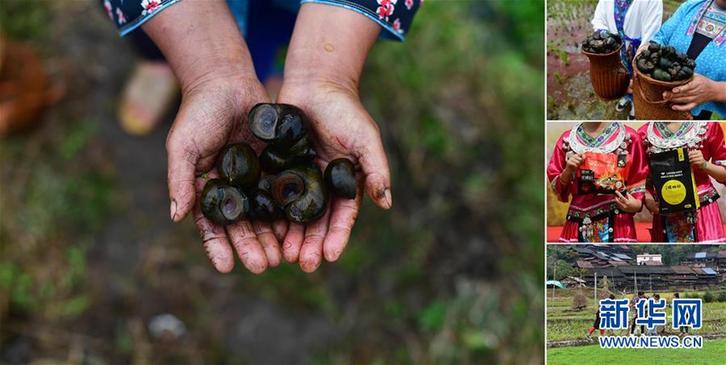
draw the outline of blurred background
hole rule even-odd
[[[338,263],[323,265],[315,274],[303,274],[297,265],[285,264],[256,277],[237,264],[232,274],[218,274],[208,261],[191,219],[175,225],[169,221],[164,141],[175,111],[171,111],[164,125],[145,138],[124,134],[116,119],[119,94],[137,59],[128,43],[120,39],[97,1],[44,1],[4,0],[1,5],[0,118],[7,124],[10,113],[27,129],[0,138],[0,363],[19,364],[337,364],[341,363],[536,364],[543,363],[543,242],[542,137],[544,133],[543,1],[425,1],[405,44],[379,41],[368,59],[361,88],[364,103],[381,127],[393,174],[394,209],[384,213],[365,201],[348,248]]]

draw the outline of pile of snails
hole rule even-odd
[[[589,53],[602,54],[606,54],[614,52],[621,46],[622,42],[621,38],[619,35],[611,33],[605,30],[598,30],[586,38],[582,45],[582,50]]]
[[[683,53],[677,52],[673,46],[663,46],[655,42],[651,42],[646,49],[642,50],[636,59],[636,65],[639,71],[648,76],[660,81],[677,81],[686,80],[692,77],[696,66],[695,61]]]
[[[316,154],[307,133],[307,122],[304,113],[297,107],[287,104],[265,104],[255,105],[249,113],[249,127],[253,134],[268,144],[258,157],[247,143],[239,143],[226,146],[220,153],[216,162],[216,168],[220,177],[207,182],[201,195],[201,209],[204,216],[214,223],[228,225],[241,220],[251,220],[267,222],[284,218],[292,222],[303,224],[314,221],[321,217],[327,209],[330,193],[345,199],[355,199],[357,190],[354,167],[350,160],[342,158],[331,161],[323,174],[319,166],[313,162]]]

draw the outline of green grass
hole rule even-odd
[[[98,145],[93,142],[96,131],[96,122],[92,120],[67,120],[62,126],[58,124],[24,135],[5,138],[0,146],[0,190],[2,194],[0,228],[0,298],[6,298],[14,311],[31,311],[44,321],[62,318],[73,318],[82,313],[89,306],[88,295],[83,289],[87,277],[87,251],[92,245],[92,234],[103,225],[114,200],[113,195],[115,191],[113,173],[104,168],[99,160],[91,157],[98,154]]]
[[[592,298],[588,296],[588,307],[581,311],[575,311],[571,309],[573,291],[567,289],[556,293],[556,298],[547,300],[547,341],[553,341],[583,339],[594,320],[594,314],[597,309],[597,304]],[[693,334],[707,334],[726,333],[726,302],[703,303],[703,327]],[[683,297],[703,296],[704,291],[681,292]],[[662,298],[670,302],[673,292],[660,292]],[[670,326],[671,314],[671,309],[667,309],[666,314]],[[546,293],[551,296],[551,290]],[[617,330],[615,334],[622,334]],[[593,292],[588,292],[590,296]],[[671,331],[668,326],[667,330]]]
[[[547,350],[548,365],[567,364],[576,364],[581,365],[594,364],[598,365],[607,364],[680,364],[699,365],[722,364],[726,354],[726,340],[705,340],[702,349],[601,349],[599,345],[571,347],[551,348]]]

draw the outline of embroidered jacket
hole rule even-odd
[[[342,7],[359,13],[378,23],[385,31],[381,34],[385,38],[395,39],[403,41],[415,15],[424,0],[290,0],[264,0],[273,1],[283,7],[289,8],[291,2],[294,8],[303,3],[318,3]],[[121,36],[128,34],[143,24],[156,14],[182,0],[101,0],[108,16],[117,25]],[[235,15],[246,14],[246,10],[251,0],[227,0],[228,4]],[[238,19],[238,23],[244,24],[244,20]]]
[[[682,4],[672,16],[666,21],[653,39],[656,43],[673,46],[678,51],[684,53],[688,50],[699,23],[713,2],[713,0],[688,0]],[[706,47],[696,59],[696,67],[695,72],[715,81],[726,82],[726,43],[726,27]],[[722,117],[726,116],[726,103],[709,102],[697,106],[691,111],[693,115],[698,115],[701,111],[706,110],[717,113]]]

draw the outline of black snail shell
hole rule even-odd
[[[659,68],[663,69],[667,69],[673,65],[673,61],[672,61],[666,57],[663,57],[663,55],[660,59],[658,64]]]
[[[355,178],[355,169],[353,163],[349,160],[345,158],[340,158],[330,162],[325,169],[324,178],[327,187],[337,196],[348,199],[355,199],[357,188],[357,182]]]
[[[666,71],[663,71],[665,70],[659,68],[654,70],[652,75],[654,79],[662,81],[671,81],[672,79],[671,75]]]
[[[683,66],[678,72],[675,78],[679,80],[684,80],[690,78],[693,74],[693,69],[689,67],[685,66]]]
[[[654,66],[653,62],[646,58],[642,58],[637,61],[637,66],[640,71],[644,73],[651,73],[655,68],[655,64]]]
[[[229,185],[223,179],[212,179],[207,182],[201,196],[201,208],[203,215],[211,221],[218,224],[223,225],[231,224],[244,218],[250,210],[249,202],[245,194],[234,187]]]
[[[636,59],[636,66],[640,72],[657,80],[666,82],[686,80],[692,77],[695,66],[695,61],[683,53],[678,52],[673,46],[662,46],[656,43],[651,42],[646,49],[640,52]]]
[[[596,31],[586,38],[582,45],[583,51],[590,53],[604,54],[611,53],[617,50],[622,43],[622,41],[619,35],[610,33],[604,29],[599,31]]]
[[[287,154],[297,156],[304,160],[308,159],[311,160],[316,157],[316,153],[314,149],[310,143],[307,136],[304,136],[301,138],[291,146],[289,148]]]
[[[284,104],[257,104],[249,113],[249,126],[254,135],[268,144],[259,157],[248,144],[240,143],[227,146],[220,153],[215,165],[221,178],[209,180],[203,190],[200,203],[204,216],[214,223],[226,225],[245,219],[266,222],[284,218],[294,223],[305,224],[319,219],[328,208],[330,192],[341,198],[354,199],[357,194],[357,184],[354,165],[351,161],[343,158],[330,161],[324,175],[319,166],[313,163],[316,154],[311,137],[306,132],[307,121],[303,112],[295,106]],[[598,35],[600,44],[611,44],[612,35],[603,33]],[[672,72],[684,72],[681,68]]]
[[[299,155],[293,154],[288,150],[283,150],[278,148],[274,145],[268,145],[260,155],[259,159],[262,170],[268,173],[277,173],[281,171],[292,167],[296,165],[303,164],[313,160],[315,156],[314,151],[308,152]]]
[[[269,192],[259,189],[254,189],[249,193],[250,207],[250,211],[249,215],[252,220],[267,222],[271,222],[274,220],[285,217],[283,213],[277,205]]]
[[[226,147],[221,151],[220,156],[217,161],[217,169],[221,177],[226,180],[231,184],[240,187],[250,187],[256,185],[260,175],[260,167],[258,159],[253,149],[247,143],[238,143]]]
[[[257,185],[257,188],[266,192],[270,193],[272,189],[272,185],[274,181],[275,177],[274,175],[266,175],[262,177],[261,177]]]
[[[661,52],[662,52],[662,56],[673,59],[674,58],[677,56],[677,52],[675,48],[674,47],[669,45],[669,46],[662,47]]]
[[[260,165],[263,171],[267,173],[277,173],[287,168],[293,164],[294,158],[287,155],[285,151],[281,151],[272,145],[268,145],[262,152],[259,157]]]
[[[281,148],[286,148],[292,145],[306,134],[304,118],[305,119],[304,113],[298,108],[292,105],[286,104],[276,104],[262,103],[254,106],[249,114],[249,126],[253,134],[260,139],[267,142],[275,145]]]
[[[328,201],[328,193],[324,186],[321,172],[317,165],[308,164],[291,169],[286,170],[277,175],[272,187],[272,196],[275,201],[283,210],[287,219],[293,222],[302,224],[313,221],[321,217],[324,213],[327,207]]]

